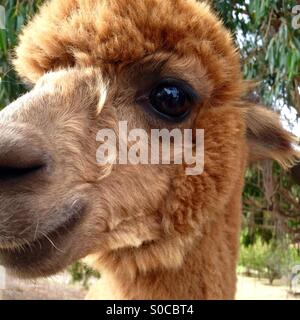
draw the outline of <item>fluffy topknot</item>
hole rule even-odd
[[[169,52],[184,56],[194,55],[201,60],[202,64],[213,77],[216,89],[226,89],[228,95],[236,96],[241,82],[240,62],[229,32],[225,29],[207,4],[190,0],[145,0],[141,1],[131,0],[52,0],[45,3],[42,7],[39,14],[27,25],[21,35],[14,62],[15,67],[20,76],[25,80],[34,83],[46,72],[71,66],[100,66],[104,63],[116,64],[136,61],[155,52]]]

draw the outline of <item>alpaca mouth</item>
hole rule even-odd
[[[26,247],[30,247],[31,250],[37,244],[41,245],[44,241],[49,241],[55,248],[55,244],[52,239],[54,239],[58,236],[61,236],[62,232],[67,232],[75,225],[78,220],[79,222],[79,216],[74,215],[69,219],[54,229],[53,230],[49,230],[47,233],[41,232],[39,236],[33,238],[35,239],[31,240],[23,239],[18,239],[13,241],[1,242],[0,240],[0,254],[2,250],[6,251],[10,251],[16,253],[19,251],[23,251],[26,250]]]
[[[30,240],[24,239],[19,239],[15,241],[0,242],[0,263],[12,270],[22,274],[24,269],[32,268],[37,263],[50,258],[54,254],[58,254],[61,256],[67,255],[66,244],[67,240],[81,220],[86,207],[84,202],[78,201],[77,206],[73,206],[71,210],[73,212],[68,211],[68,218],[63,219],[59,224],[49,226],[47,230],[39,233],[39,235]]]

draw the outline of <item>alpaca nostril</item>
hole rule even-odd
[[[0,148],[0,181],[5,181],[15,179],[28,177],[34,173],[42,172],[42,169],[46,168],[48,164],[49,157],[43,152],[31,147],[16,147],[12,149],[8,152],[7,151],[3,153]]]
[[[28,176],[30,174],[38,171],[44,167],[43,165],[38,165],[29,167],[24,168],[20,168],[16,167],[15,168],[11,167],[0,167],[0,182],[2,179],[2,181],[14,179],[21,178]]]
[[[44,150],[44,144],[40,135],[32,131],[28,132],[23,129],[16,126],[12,128],[15,130],[9,130],[5,127],[0,133],[0,182],[28,177],[36,173],[42,173],[44,168],[47,168],[50,160],[49,155]]]

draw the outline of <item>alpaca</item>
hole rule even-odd
[[[0,262],[18,276],[29,278],[48,276],[61,270],[73,262],[86,256],[102,273],[102,285],[89,298],[112,299],[234,299],[235,293],[242,192],[246,167],[250,162],[272,158],[287,167],[300,155],[293,148],[294,137],[283,129],[276,114],[244,100],[249,84],[242,79],[239,57],[231,36],[206,3],[189,0],[50,0],[43,5],[36,17],[24,28],[15,54],[14,65],[21,78],[29,85],[33,86],[32,90],[0,112]],[[98,164],[95,157],[100,143],[95,139],[100,129],[108,128],[117,133],[119,121],[127,121],[129,130],[142,127],[148,134],[153,129],[204,129],[204,171],[198,175],[186,175],[187,164]]]

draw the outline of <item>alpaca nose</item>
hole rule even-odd
[[[16,125],[4,126],[0,124],[0,182],[23,179],[33,175],[31,174],[42,172],[42,169],[46,168],[49,161],[49,155],[42,149],[43,144],[40,135],[21,126]]]

